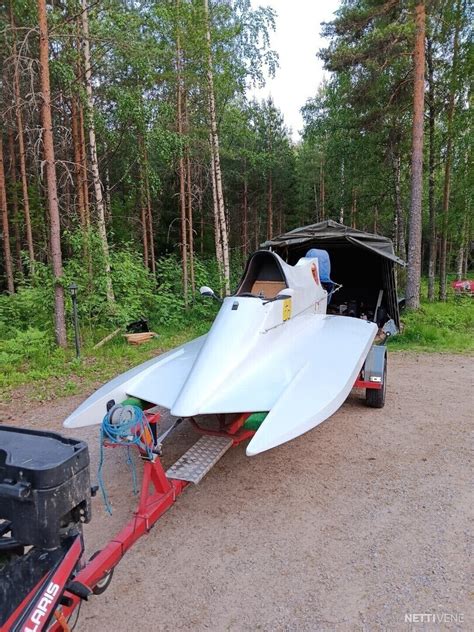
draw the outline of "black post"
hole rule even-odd
[[[69,287],[72,299],[73,311],[73,319],[75,342],[76,356],[79,360],[80,356],[80,349],[79,326],[78,318],[77,301],[77,292],[78,288],[77,284],[73,282]]]

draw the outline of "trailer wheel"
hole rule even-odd
[[[113,578],[114,568],[110,569],[97,583],[92,589],[93,595],[101,595],[106,591],[110,584]],[[91,557],[89,561],[91,561],[102,551],[98,550]]]
[[[383,408],[385,403],[386,388],[387,380],[387,358],[385,357],[382,385],[382,389],[366,389],[366,406],[374,408]]]

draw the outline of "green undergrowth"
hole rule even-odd
[[[446,303],[437,302],[433,303],[423,302],[419,310],[413,312],[409,311],[402,313],[402,333],[389,340],[390,349],[432,352],[474,353],[474,299],[468,296],[460,297],[451,296]]]
[[[89,267],[84,265],[84,246],[75,233],[68,235],[73,255],[65,264],[62,282],[65,287],[68,346],[65,350],[55,346],[53,327],[53,281],[48,267],[37,261],[33,276],[26,280],[18,279],[16,294],[0,296],[0,399],[9,400],[16,389],[27,398],[43,400],[84,391],[157,354],[179,345],[207,331],[218,309],[216,301],[201,298],[197,290],[201,285],[209,285],[219,291],[219,278],[215,261],[195,259],[195,293],[189,292],[187,307],[184,302],[181,264],[178,257],[171,255],[157,259],[157,273],[155,278],[143,265],[141,254],[126,246],[111,252],[111,261],[115,303],[108,302],[106,296],[106,284],[96,236],[91,233],[88,251],[91,255]],[[150,327],[159,336],[144,344],[136,347],[128,345],[123,335],[127,324],[144,316]],[[80,361],[75,358],[71,298],[67,288],[73,280],[78,286],[78,311],[82,352]],[[97,342],[118,329],[121,332],[99,349],[93,349]]]
[[[15,389],[26,387],[25,398],[42,401],[83,392],[112,377],[163,352],[180,345],[206,332],[210,324],[208,319],[198,322],[192,322],[176,331],[163,327],[155,338],[139,346],[129,346],[122,332],[97,350],[89,346],[82,349],[81,357],[78,361],[72,349],[63,350],[56,348],[50,338],[37,330],[29,329],[12,341],[0,341],[0,380],[1,398],[4,402],[10,400]],[[29,352],[15,353],[15,347],[25,341]]]

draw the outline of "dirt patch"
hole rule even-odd
[[[198,486],[189,488],[146,538],[142,538],[119,565],[109,591],[83,605],[77,630],[125,631],[135,627],[164,631],[189,630],[230,630],[349,631],[474,629],[472,579],[469,575],[469,558],[472,542],[472,472],[470,432],[472,423],[473,361],[469,356],[395,353],[389,357],[389,386],[384,410],[366,409],[360,396],[354,393],[333,417],[301,438],[249,460],[243,447],[230,451]],[[130,515],[133,504],[130,475],[120,450],[109,450],[105,474],[114,509],[113,517],[105,515],[100,497],[93,501],[94,519],[84,532],[90,553],[102,546]],[[27,408],[14,398],[15,405],[1,407],[3,422],[58,430],[63,419],[84,397],[75,396]],[[465,623],[410,626],[404,616],[411,613],[462,614]],[[196,438],[184,423],[166,451],[165,462],[172,463]],[[69,433],[89,441],[94,479],[98,450],[97,426]]]

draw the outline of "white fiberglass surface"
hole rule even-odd
[[[139,365],[120,375],[103,385],[82,403],[63,423],[64,427],[71,428],[93,425],[100,423],[106,411],[107,402],[113,399],[118,403],[132,394],[135,386],[137,390],[136,397],[140,397],[138,393],[140,385],[150,380],[153,385],[154,399],[145,400],[168,407],[172,405],[187,376],[196,356],[204,341],[205,335],[186,344]]]
[[[333,414],[343,403],[351,390],[376,335],[377,327],[374,323],[341,316],[327,316],[324,321],[324,326],[307,346],[305,360],[287,388],[282,392],[247,448],[247,455],[251,456],[286,442],[310,430]]]

